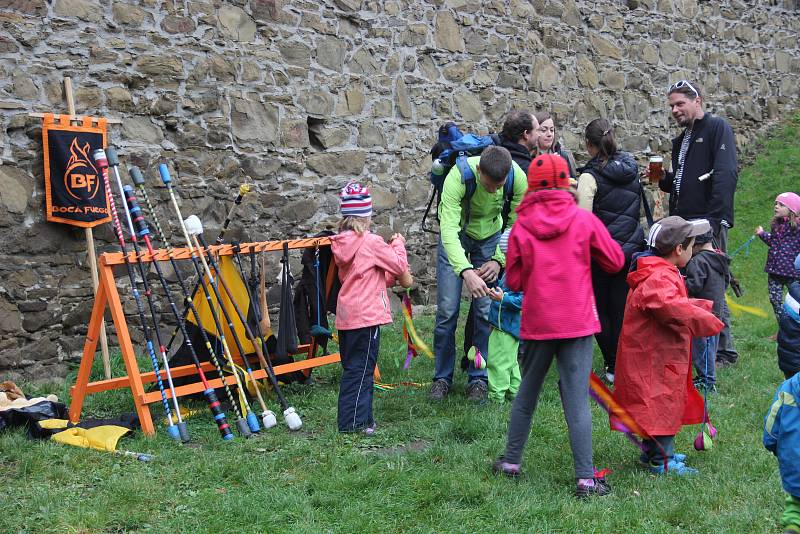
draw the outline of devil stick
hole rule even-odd
[[[176,440],[181,440],[181,433],[178,427],[174,424],[171,411],[162,380],[158,362],[153,345],[150,330],[148,326],[143,305],[137,286],[133,268],[128,258],[124,236],[117,212],[108,176],[108,164],[105,152],[101,148],[93,151],[93,158],[101,172],[107,199],[112,216],[112,224],[116,234],[128,274],[137,310],[146,342],[146,345],[161,396],[163,406],[168,422],[167,432],[170,437]]]
[[[257,350],[256,352],[261,364],[265,368],[271,384],[278,398],[282,408],[285,420],[291,430],[297,430],[302,427],[302,422],[299,416],[293,407],[289,406],[284,396],[276,378],[271,362],[263,355],[267,352],[267,346],[261,326],[261,313],[267,314],[266,310],[259,310],[259,306],[254,305],[253,309],[255,313],[255,323],[262,350]],[[233,247],[234,257],[242,274],[242,279],[246,288],[250,302],[255,302],[253,293],[245,280],[244,282],[244,270],[240,255],[240,248],[238,243],[233,243]],[[254,254],[253,250],[250,254]]]
[[[110,166],[114,173],[119,196],[125,213],[131,242],[133,246],[138,270],[143,282],[144,294],[148,304],[153,323],[153,328],[161,355],[169,389],[171,393],[177,419],[181,441],[188,442],[190,438],[186,424],[183,422],[173,382],[169,363],[158,324],[158,318],[151,289],[147,279],[147,273],[143,263],[137,237],[125,199],[122,185],[118,170],[118,160],[114,146],[108,146],[105,154],[106,158],[105,163],[98,159],[98,165]]]
[[[217,263],[213,256],[209,251],[207,256],[208,260],[216,275],[216,278],[223,287],[237,315],[245,330],[245,334],[253,345],[255,351],[259,357],[259,361],[263,361],[263,355],[260,347],[257,343],[249,326],[245,317],[236,301],[230,287],[225,280],[220,267]],[[265,417],[269,414],[274,422],[273,427],[276,422],[274,413],[268,410],[256,382],[248,356],[237,336],[233,336],[245,364],[248,375],[255,388],[256,394],[263,411]],[[208,248],[201,234],[196,234],[194,240],[199,240],[198,249]],[[229,329],[233,332],[233,325],[229,315],[226,311],[225,315],[228,322]],[[219,292],[216,298],[220,298]]]
[[[188,247],[191,253],[192,262],[199,277],[200,285],[203,290],[223,347],[223,352],[227,356],[232,369],[233,375],[239,390],[239,394],[247,414],[247,421],[245,429],[248,425],[253,432],[258,430],[258,421],[249,404],[244,393],[244,389],[240,382],[239,377],[218,316],[213,305],[210,293],[203,277],[203,268],[199,265],[202,259],[211,286],[215,287],[216,285],[203,259],[202,252],[196,251],[189,236],[187,226],[183,220],[168,170],[165,164],[160,164],[159,169],[162,180],[166,186],[176,213]],[[221,299],[217,297],[221,309],[227,316],[227,311],[224,306]],[[243,431],[241,423],[237,420],[237,426]],[[235,331],[231,330],[237,340]]]
[[[159,264],[154,257],[155,252],[149,237],[149,229],[131,187],[127,185],[123,189],[126,203],[131,214],[138,234],[143,240],[149,253],[153,259],[157,274],[174,316],[178,320],[180,329],[184,337],[191,356],[204,387],[204,393],[213,416],[222,436],[226,441],[234,438],[214,391],[209,385],[187,331],[183,319],[171,294],[167,283]],[[109,156],[110,161],[117,160]]]
[[[167,251],[168,257],[179,284],[182,295],[187,305],[187,309],[193,314],[202,338],[213,364],[217,370],[228,398],[237,416],[237,429],[245,436],[250,435],[249,427],[243,419],[235,399],[225,378],[223,370],[204,327],[199,313],[194,305],[193,300],[176,260],[174,259],[172,246],[161,226],[156,213],[151,203],[144,184],[144,178],[140,170],[136,167],[132,167],[129,172],[133,181],[142,195],[160,239]],[[183,325],[182,333],[201,378],[205,384],[205,380],[196,351],[191,343],[190,336],[186,330],[184,314],[181,318],[183,322],[179,321],[179,327]],[[209,300],[209,306],[213,309]]]
[[[245,194],[250,193],[250,184],[243,183],[239,187],[238,193],[233,202],[226,216],[226,218],[220,231],[216,239],[216,244],[222,244],[224,236],[233,218],[233,215],[236,209],[242,202]],[[167,349],[169,349],[177,335],[179,329],[175,329],[167,345]],[[198,281],[191,293],[192,299],[196,295],[200,286]],[[189,310],[185,310],[184,319],[185,320]]]

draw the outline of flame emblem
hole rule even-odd
[[[78,142],[77,137],[74,137],[70,146],[70,158],[67,163],[67,168],[64,175],[64,181],[65,189],[69,195],[78,200],[92,200],[97,194],[99,190],[99,182],[98,178],[99,172],[93,164],[89,155],[91,148],[88,142],[81,146]]]

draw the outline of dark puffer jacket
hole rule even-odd
[[[701,250],[692,257],[685,268],[685,283],[690,297],[712,300],[713,304],[712,312],[719,318],[721,318],[725,292],[730,281],[730,259],[726,254],[710,250]]]
[[[528,149],[523,145],[510,140],[500,135],[501,146],[509,150],[513,161],[517,163],[527,177],[528,168],[533,158],[532,158]]]
[[[790,286],[784,305],[784,313],[780,321],[777,342],[777,350],[779,367],[787,379],[800,371],[800,304],[800,282],[794,282]]]
[[[626,261],[630,261],[633,254],[644,249],[645,235],[640,223],[641,193],[641,186],[638,176],[638,166],[630,153],[618,151],[611,158],[605,166],[597,156],[590,160],[585,167],[578,169],[578,173],[590,173],[595,179],[598,188],[594,197],[592,211],[607,227],[611,235],[621,246],[625,255]]]

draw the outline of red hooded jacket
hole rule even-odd
[[[621,248],[611,236],[605,226],[595,215],[578,207],[571,193],[564,190],[541,190],[527,194],[517,209],[518,218],[511,231],[506,259],[506,283],[510,290],[524,292],[520,333],[520,339],[537,340],[564,339],[588,336],[600,331],[591,279],[591,260],[595,261],[604,270],[610,273],[618,272],[624,264],[624,256]]]
[[[614,397],[636,422],[652,436],[669,436],[677,434],[683,424],[696,424],[703,422],[704,412],[703,400],[692,384],[691,367],[691,337],[705,337],[714,335],[722,330],[724,324],[711,313],[712,301],[688,298],[686,287],[677,267],[657,255],[637,259],[636,269],[626,277],[630,290],[627,298],[615,369],[615,386]]]

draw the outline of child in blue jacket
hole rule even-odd
[[[800,372],[800,282],[794,282],[789,286],[789,290],[784,300],[784,313],[779,322],[779,329],[777,337],[777,344],[778,364],[786,379],[790,378]]]
[[[764,446],[777,457],[783,488],[787,493],[785,510],[782,517],[782,524],[785,533],[800,534],[800,373],[785,381],[778,389],[766,418],[763,439]]]
[[[506,285],[504,275],[499,281],[497,287],[490,290],[491,301],[488,316],[488,321],[492,328],[489,336],[487,362],[488,386],[488,398],[501,403],[507,400],[513,400],[517,393],[521,379],[518,361],[520,321],[523,293],[510,291]],[[510,230],[506,230],[501,236],[499,245],[502,252],[506,252]]]

